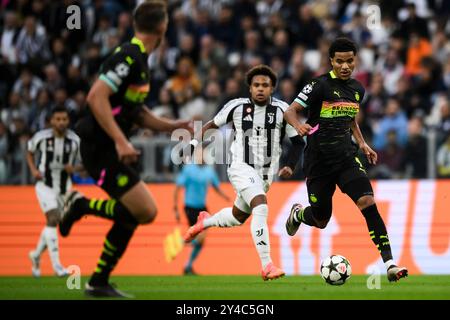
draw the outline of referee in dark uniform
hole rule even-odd
[[[364,167],[357,156],[358,146],[366,156],[369,163],[375,165],[377,160],[377,155],[366,143],[355,119],[365,92],[361,84],[351,76],[355,66],[357,50],[356,45],[347,38],[338,38],[331,45],[329,49],[329,56],[332,67],[331,71],[309,82],[301,91],[285,113],[285,120],[294,127],[301,136],[307,136],[307,144],[304,157],[304,168],[310,206],[304,208],[299,204],[294,204],[286,224],[287,233],[292,236],[296,233],[301,223],[323,229],[331,218],[332,210],[332,197],[335,191],[336,185],[351,198],[361,211],[366,220],[370,236],[380,252],[386,267],[389,281],[396,281],[408,275],[405,267],[399,267],[394,263],[388,236],[385,225],[375,203],[372,188]],[[302,124],[298,121],[298,112],[307,109],[308,115],[306,123]],[[352,140],[353,135],[356,145]]]
[[[81,156],[85,167],[98,186],[105,190],[112,198],[108,200],[98,199],[88,199],[76,191],[69,194],[65,202],[65,215],[60,224],[60,233],[64,236],[68,235],[73,224],[85,214],[95,215],[114,221],[113,225],[106,237],[101,255],[96,268],[85,289],[85,293],[90,296],[101,297],[110,296],[121,297],[126,295],[109,284],[109,276],[123,254],[138,224],[147,224],[154,220],[157,212],[156,203],[148,189],[132,166],[138,157],[139,153],[128,140],[131,129],[135,125],[161,131],[171,131],[178,128],[192,129],[188,121],[170,121],[156,117],[143,103],[149,92],[149,71],[147,65],[148,56],[161,42],[167,29],[168,19],[166,4],[162,1],[147,1],[138,6],[133,13],[135,35],[130,42],[122,44],[114,52],[101,66],[99,77],[93,85],[87,97],[90,113],[78,122],[76,129],[81,139]]]

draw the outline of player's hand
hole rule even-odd
[[[309,134],[309,133],[312,128],[308,123],[303,123],[305,124],[300,124],[297,126],[295,128],[297,132],[300,136],[304,136]]]
[[[291,177],[293,173],[292,169],[290,167],[286,166],[284,167],[279,171],[278,176],[286,179],[287,178]]]
[[[41,180],[43,178],[41,172],[36,169],[35,169],[31,171],[31,173],[35,180]]]
[[[366,156],[368,160],[369,164],[375,165],[377,161],[377,153],[370,148],[366,143],[363,144],[359,147]]]
[[[193,133],[193,121],[191,120],[176,120],[174,121],[173,122],[173,129],[185,129],[189,131],[191,133]]]
[[[75,169],[72,165],[68,164],[67,163],[64,167],[64,169],[69,175],[73,173],[74,173]]]
[[[126,143],[116,143],[115,147],[118,154],[119,161],[123,162],[125,164],[129,164],[137,161],[137,159],[140,153],[139,151],[135,149],[131,143],[127,141]]]

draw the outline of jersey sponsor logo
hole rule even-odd
[[[308,100],[308,96],[307,96],[301,92],[298,96],[303,100],[306,101]]]
[[[345,117],[346,116],[353,118],[355,117],[359,110],[359,103],[343,102],[332,102],[332,103],[324,101],[321,108],[320,117],[324,118]]]
[[[310,201],[313,203],[317,203],[318,199],[317,198],[314,194],[310,194],[309,197]]]
[[[313,86],[312,84],[307,84],[302,90],[303,93],[308,94],[312,92]]]
[[[333,91],[333,94],[337,95],[340,99],[340,93],[337,91]]]
[[[250,114],[248,115],[242,119],[244,120],[242,121],[253,121],[253,119],[251,115]]]
[[[150,90],[150,86],[147,82],[147,84],[139,85],[129,85],[125,93],[125,98],[130,101],[133,102],[137,103],[141,103],[144,101],[148,94]]]

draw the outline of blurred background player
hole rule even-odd
[[[94,297],[130,297],[110,285],[109,278],[111,273],[124,253],[138,225],[151,223],[155,219],[157,211],[155,200],[137,172],[131,165],[137,161],[139,153],[128,140],[134,125],[159,131],[170,131],[180,128],[190,129],[190,121],[173,121],[157,117],[143,104],[150,90],[149,80],[150,76],[147,64],[148,55],[159,46],[167,30],[168,20],[166,4],[162,1],[142,2],[135,10],[133,17],[135,34],[131,41],[118,46],[112,55],[102,64],[98,78],[93,85],[87,97],[90,112],[77,123],[77,130],[81,138],[80,150],[84,166],[97,185],[103,189],[112,197],[108,200],[87,198],[75,191],[66,198],[66,213],[60,224],[60,234],[67,237],[72,225],[85,214],[95,215],[115,222],[106,236],[103,250],[95,270],[85,287],[85,294]]]
[[[279,176],[286,178],[291,176],[299,159],[303,141],[296,131],[284,121],[283,116],[288,104],[271,96],[277,83],[277,76],[271,68],[265,65],[257,65],[249,70],[246,76],[246,82],[249,87],[250,98],[240,98],[229,101],[214,118],[203,126],[202,135],[210,129],[216,129],[231,122],[236,134],[231,147],[232,159],[227,172],[230,181],[237,194],[233,208],[227,207],[212,216],[205,211],[200,213],[197,223],[188,230],[185,236],[185,241],[190,242],[201,232],[210,227],[231,227],[238,226],[245,222],[252,212],[251,230],[252,238],[261,261],[263,280],[272,280],[284,276],[284,271],[274,265],[271,258],[270,252],[269,229],[267,224],[268,208],[266,194],[273,180],[274,175],[278,172]],[[289,151],[288,164],[279,171],[279,160],[284,132],[291,139],[292,145]],[[194,139],[190,143],[195,147],[199,142]]]
[[[296,233],[301,223],[321,229],[325,228],[331,217],[332,211],[332,198],[335,191],[336,185],[353,200],[365,218],[369,231],[369,235],[379,251],[386,266],[389,281],[396,281],[408,275],[407,268],[395,266],[385,224],[377,208],[374,198],[373,190],[364,168],[357,155],[357,149],[352,140],[352,136],[370,164],[376,165],[378,155],[368,146],[363,137],[355,118],[365,93],[363,86],[356,80],[351,77],[356,64],[357,49],[354,42],[346,38],[337,38],[331,45],[329,49],[329,57],[332,67],[331,71],[310,81],[302,90],[285,113],[285,120],[294,127],[301,136],[307,135],[307,146],[304,159],[304,168],[310,206],[304,208],[299,204],[294,204],[292,208],[286,224],[287,233],[292,236]],[[308,110],[308,120],[303,124],[298,121],[298,113],[304,109]]]
[[[196,148],[194,155],[194,161],[184,166],[181,171],[176,180],[176,186],[174,194],[174,211],[177,222],[180,222],[180,216],[178,206],[178,202],[179,192],[181,188],[185,188],[184,199],[184,210],[190,227],[194,225],[200,212],[207,211],[206,206],[206,200],[209,185],[212,185],[215,191],[226,201],[230,201],[230,199],[220,188],[220,180],[212,166],[205,163],[203,152],[204,148]],[[193,239],[191,243],[193,248],[190,256],[184,268],[184,274],[189,275],[195,275],[193,268],[193,264],[202,249],[206,234],[205,231]]]
[[[41,233],[35,250],[29,252],[29,257],[32,263],[32,274],[36,277],[40,277],[40,260],[42,254],[47,247],[54,272],[57,276],[63,276],[67,275],[67,270],[61,265],[59,254],[58,237],[56,228],[61,218],[63,201],[63,197],[70,189],[72,184],[70,175],[75,171],[75,162],[79,157],[79,151],[80,139],[72,130],[68,129],[69,123],[69,115],[67,110],[63,107],[56,107],[51,111],[50,122],[51,128],[39,131],[29,140],[28,145],[27,160],[31,173],[37,182],[35,186],[36,193],[40,206],[46,217],[46,224]],[[39,154],[38,163],[39,164],[35,165],[34,155]]]

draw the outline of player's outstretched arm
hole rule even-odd
[[[139,115],[139,125],[146,128],[157,131],[170,132],[176,129],[185,129],[192,132],[192,120],[173,120],[160,117],[157,116],[150,110],[144,105]]]
[[[26,156],[28,165],[31,173],[33,177],[37,180],[43,179],[42,178],[42,176],[38,169],[36,168],[33,157],[34,154],[32,152],[28,151],[27,150]]]
[[[120,161],[129,162],[135,162],[139,153],[131,144],[127,139],[115,120],[112,111],[111,105],[109,101],[109,97],[113,92],[112,90],[103,80],[97,79],[88,94],[87,101],[90,107],[92,113],[95,118],[104,131],[106,132],[115,143],[116,150]]]
[[[298,103],[294,101],[284,113],[284,118],[288,124],[289,123],[292,127],[294,127],[297,132],[301,136],[307,135],[312,128],[309,124],[305,123],[305,124],[300,123],[298,115],[300,111],[301,111],[305,108]]]
[[[365,141],[360,130],[359,126],[356,121],[355,119],[354,119],[351,124],[351,129],[354,137],[358,145],[367,158],[369,163],[375,165],[377,161],[377,153],[370,148]]]

